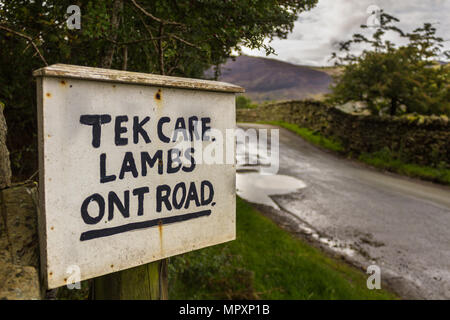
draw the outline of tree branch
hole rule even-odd
[[[155,38],[153,36],[153,34],[149,27],[144,21],[141,15],[138,15],[139,18],[142,23],[147,31],[150,35],[151,38]],[[154,40],[160,40],[158,39],[153,39],[152,41],[154,45],[156,51],[158,51],[158,47],[156,41]]]
[[[167,72],[167,75],[172,75],[172,72],[176,70],[178,67],[179,62],[181,57],[179,56],[181,55],[177,55],[173,65]]]
[[[173,34],[169,34],[169,36],[187,45],[197,49],[201,51],[202,51],[202,49],[194,44],[191,43]]]
[[[146,38],[134,40],[123,42],[116,41],[116,40],[104,37],[102,38],[118,46],[121,46],[133,44],[141,42],[152,41],[161,39],[159,37]],[[163,37],[161,38],[166,38],[167,37]]]
[[[32,45],[36,52],[39,56],[46,66],[48,66],[48,64],[38,48],[31,37],[22,33],[16,31],[2,25],[0,25],[0,29],[2,29],[6,31],[14,34],[25,39]]]
[[[168,25],[172,25],[185,26],[182,24],[177,22],[166,20],[161,19],[156,17],[147,11],[142,7],[138,4],[137,4],[135,0],[131,0],[131,1],[135,7],[139,9],[143,14],[160,23],[161,24]]]

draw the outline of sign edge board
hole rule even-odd
[[[40,250],[41,264],[40,270],[41,276],[41,281],[46,284],[47,288],[52,289],[62,286],[65,284],[53,285],[48,276],[47,256],[48,257],[46,216],[45,210],[46,204],[45,189],[45,164],[44,162],[45,152],[44,133],[45,135],[44,120],[44,85],[46,77],[65,79],[74,79],[70,76],[60,75],[48,75],[44,73],[36,73],[36,70],[33,74],[36,77],[37,95],[38,141],[39,148],[38,152],[39,162],[39,194],[38,223]],[[233,214],[234,220],[234,227],[233,236],[219,240],[206,246],[210,246],[228,242],[236,239],[236,202],[234,202]],[[119,81],[120,83],[127,84],[140,85],[156,87],[160,87],[160,83],[144,83]],[[210,90],[203,87],[198,90],[209,91],[217,91],[229,94],[235,93],[239,91],[228,91]],[[181,86],[172,85],[167,87],[178,89],[197,89],[192,87],[188,88]],[[81,80],[96,81],[100,82],[104,80],[77,77],[76,79]],[[116,272],[141,265],[142,263],[136,265],[112,271]],[[188,248],[183,252],[176,253],[181,254],[193,250]],[[82,281],[93,277],[81,278]],[[235,114],[234,106],[233,104],[233,114]],[[112,272],[106,272],[102,275],[107,274]],[[166,257],[173,256],[170,254]],[[45,69],[45,68],[37,70],[37,71]],[[117,82],[107,80],[109,82]],[[202,245],[200,248],[206,247]],[[196,247],[194,250],[200,249]],[[235,196],[235,189],[233,193]],[[101,276],[102,274],[97,275]]]
[[[244,93],[245,89],[239,86],[230,83],[208,80],[168,76],[111,69],[106,69],[90,67],[62,64],[54,64],[49,66],[38,69],[33,72],[33,77],[59,77],[110,82],[130,84],[137,84],[163,87],[178,88],[207,91],[211,91],[231,93]]]
[[[45,155],[43,132],[44,131],[43,124],[44,123],[43,119],[44,115],[43,108],[43,78],[36,78],[37,100],[38,144],[38,162],[39,172],[38,195],[39,202],[38,211],[38,234],[40,258],[40,276],[42,283],[45,283],[48,289],[47,262],[47,244],[46,237],[47,239],[45,212],[45,181],[44,153]]]

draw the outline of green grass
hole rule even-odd
[[[432,181],[444,184],[450,185],[450,170],[444,167],[440,168],[436,168],[418,165],[416,164],[406,163],[391,155],[390,151],[384,150],[368,154],[366,153],[361,154],[358,159],[363,162],[375,167],[378,168],[394,172],[411,177]]]
[[[237,240],[171,258],[169,273],[169,299],[395,299],[395,295],[383,290],[369,290],[366,286],[367,275],[341,261],[329,257],[317,249],[296,238],[280,228],[241,199],[237,197]]]
[[[345,151],[343,147],[339,142],[325,137],[319,132],[315,131],[305,128],[300,127],[297,125],[285,122],[279,121],[263,121],[265,122],[258,122],[261,123],[279,126],[287,129],[299,135],[308,141],[316,145],[336,152],[340,152]]]

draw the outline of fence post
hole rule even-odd
[[[93,284],[92,298],[96,300],[168,300],[168,259],[164,259],[158,261],[102,276],[94,279]]]

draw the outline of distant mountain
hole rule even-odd
[[[222,66],[222,74],[218,80],[228,82],[242,86],[246,89],[245,95],[256,101],[260,102],[270,100],[281,100],[302,99],[310,97],[319,96],[329,92],[328,88],[332,80],[329,74],[325,71],[321,71],[320,68],[314,69],[313,67],[301,66],[272,59],[258,57],[240,56],[234,60],[230,59]],[[211,75],[211,70],[208,74]]]

